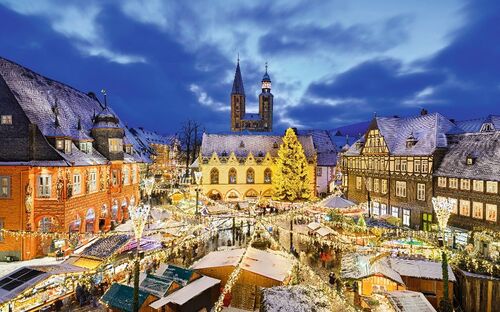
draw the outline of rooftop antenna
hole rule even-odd
[[[103,94],[104,98],[104,105],[106,109],[107,107],[107,93],[105,89],[102,89],[101,92]]]
[[[237,61],[239,64],[240,60],[239,53],[238,51],[237,57]]]
[[[268,66],[268,62],[266,60],[265,65],[265,73],[267,73]]]

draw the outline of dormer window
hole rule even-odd
[[[407,138],[406,142],[406,146],[407,148],[411,148],[416,145],[417,141],[418,142],[416,138],[412,135],[414,134],[412,132],[408,138]]]
[[[0,121],[1,119],[1,125],[12,125],[12,115],[1,115]]]
[[[493,124],[491,123],[484,123],[481,128],[480,132],[491,132],[495,130]]]
[[[118,138],[109,138],[109,151],[112,152],[123,152],[123,140]]]
[[[359,149],[363,147],[363,142],[359,141],[357,141],[356,144],[356,148],[358,148]]]
[[[241,141],[239,146],[240,148],[244,148],[245,146],[245,145],[243,141]]]
[[[70,140],[64,140],[64,152],[67,154],[71,153],[72,149],[72,141]]]
[[[63,139],[56,139],[55,143],[56,149],[61,150],[61,151],[64,150],[64,144],[65,144]]]
[[[273,148],[275,148],[275,149],[279,147],[278,143],[276,142],[273,143]]]
[[[466,160],[466,164],[469,165],[473,165],[475,161],[475,158],[471,155],[467,155]]]
[[[92,151],[92,143],[90,142],[80,142],[79,145],[80,150],[85,153],[90,154]]]
[[[221,154],[222,157],[227,157],[227,155],[228,155],[226,151],[223,151]]]

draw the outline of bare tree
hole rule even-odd
[[[180,139],[183,160],[185,160],[185,175],[189,177],[189,167],[196,158],[201,144],[201,140],[200,136],[202,133],[202,128],[201,124],[196,121],[192,120],[187,120],[181,125],[181,129],[179,132],[179,141]]]

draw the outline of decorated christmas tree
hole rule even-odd
[[[303,148],[296,135],[293,129],[289,128],[286,132],[278,152],[278,155],[275,166],[275,176],[273,180],[274,194],[274,198],[278,200],[292,201],[308,199],[311,196],[310,183],[308,171],[308,163]]]

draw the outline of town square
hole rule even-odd
[[[500,227],[498,218],[500,171],[500,46],[498,42],[500,5],[491,1],[402,2],[398,1],[286,1],[245,3],[238,1],[116,1],[0,0],[0,311],[226,312],[429,311],[500,311]]]

